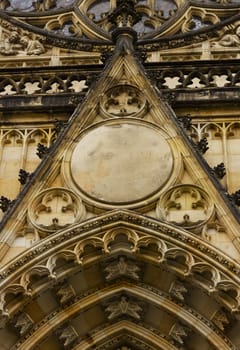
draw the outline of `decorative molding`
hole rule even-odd
[[[215,263],[224,273],[228,271],[235,274],[235,280],[240,284],[240,267],[238,263],[223,254],[220,255],[214,247],[196,236],[169,225],[158,220],[151,219],[141,215],[125,210],[115,210],[95,219],[91,219],[79,224],[73,228],[63,230],[53,237],[50,237],[37,244],[28,251],[19,256],[17,260],[10,263],[1,271],[0,279],[4,284],[4,279],[11,276],[11,274],[15,274],[17,270],[22,271],[27,262],[34,262],[36,257],[39,257],[49,251],[50,248],[56,248],[59,243],[63,247],[75,242],[76,245],[81,235],[81,246],[84,246],[84,239],[88,242],[90,241],[85,237],[93,231],[101,235],[92,237],[93,245],[96,240],[97,246],[101,246],[106,252],[110,251],[106,248],[115,237],[111,231],[104,236],[104,241],[101,237],[104,233],[104,227],[124,227],[124,231],[129,224],[131,228],[133,224],[138,229],[147,230],[149,235],[152,231],[154,242],[158,243],[164,248],[163,253],[166,253],[168,242],[174,242],[175,246],[181,251],[180,247],[188,248],[194,248],[194,253],[198,257],[198,253],[206,255],[204,259],[209,260],[212,267]],[[135,233],[132,237],[132,246],[135,250],[143,244],[146,245],[152,240],[144,240]],[[157,232],[158,238],[154,238]],[[107,245],[103,244],[106,240]]]
[[[164,305],[166,305],[166,311],[178,315],[180,305],[181,309],[181,319],[184,319],[186,324],[189,324],[193,332],[198,330],[198,326],[203,330],[210,342],[216,343],[216,336],[221,340],[221,344],[225,343],[226,349],[238,350],[225,334],[208,319],[192,308],[180,302],[173,302],[172,298],[169,294],[151,286],[140,282],[136,282],[133,284],[128,284],[128,289],[132,296],[137,292],[136,296],[139,297],[139,288],[141,288],[141,295],[144,302],[150,302],[150,296],[153,298],[159,297],[161,306],[165,309]],[[34,325],[30,332],[20,339],[12,349],[23,348],[25,341],[37,335],[35,334],[48,324],[54,327],[54,322],[60,320],[60,315],[64,314],[66,318],[72,307],[74,307],[76,317],[79,313],[78,310],[84,311],[85,307],[90,307],[85,304],[85,300],[91,300],[95,306],[94,300],[99,301],[100,294],[104,300],[109,292],[111,296],[113,292],[112,288],[116,288],[116,294],[123,290],[126,291],[126,282],[122,284],[110,285],[108,291],[105,286],[98,286],[91,290],[84,291],[75,297],[70,303],[55,310],[42,319],[39,323]],[[142,310],[132,297],[128,300],[126,296],[124,300],[120,299],[120,306],[115,297],[112,302],[108,302],[106,308],[110,305],[110,310],[105,310],[108,314],[116,311],[116,315],[112,318],[119,318],[119,321],[125,319],[130,321],[129,318],[134,320],[134,325],[139,325],[162,338],[171,339],[181,344],[189,333],[190,329],[188,326],[183,326],[178,322],[173,325],[169,332],[169,335],[164,336],[161,332],[145,322],[143,318],[138,317]],[[109,322],[92,330],[90,334],[92,336],[109,326]],[[83,302],[85,306],[76,308],[78,302]],[[71,328],[66,334],[72,334]],[[64,321],[61,316],[61,322],[66,322]],[[80,341],[76,339],[76,344]],[[169,309],[170,303],[172,307]]]

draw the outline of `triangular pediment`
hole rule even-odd
[[[11,245],[21,236],[31,231],[35,239],[41,239],[67,226],[114,208],[126,208],[135,210],[187,229],[207,240],[214,242],[215,235],[221,235],[227,244],[217,247],[231,253],[238,260],[238,220],[234,210],[219,191],[220,183],[214,179],[211,169],[202,158],[200,144],[191,142],[176,118],[174,112],[149,81],[140,62],[133,54],[132,42],[124,34],[119,43],[112,57],[110,57],[102,74],[91,88],[84,100],[76,109],[67,126],[61,132],[49,150],[43,147],[42,162],[24,187],[13,207],[6,213],[2,223],[2,236],[6,246]],[[18,221],[11,222],[11,212],[19,217]]]

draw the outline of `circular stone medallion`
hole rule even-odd
[[[111,117],[121,117],[125,116],[132,117],[139,117],[143,116],[146,105],[146,99],[144,95],[140,90],[133,86],[127,85],[119,85],[114,87],[109,90],[102,96],[100,105],[103,112],[103,116]]]
[[[148,124],[133,122],[108,122],[91,130],[82,137],[73,152],[71,162],[71,171],[74,182],[82,192],[98,201],[102,201],[106,203],[117,204],[136,202],[141,200],[151,195],[160,189],[169,178],[173,165],[173,159],[170,147],[160,132]]]

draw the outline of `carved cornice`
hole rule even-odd
[[[237,279],[240,278],[240,266],[234,261],[225,256],[212,246],[192,234],[168,224],[162,222],[158,220],[151,219],[139,214],[126,210],[114,210],[111,212],[100,216],[95,219],[91,219],[70,228],[47,238],[40,242],[17,258],[16,262],[11,263],[2,268],[0,278],[3,282],[6,277],[15,274],[20,267],[24,267],[26,263],[35,263],[35,257],[39,261],[40,256],[44,259],[52,254],[52,249],[56,250],[58,245],[60,250],[61,249],[75,242],[81,241],[94,232],[100,234],[102,236],[104,227],[109,228],[109,224],[113,228],[121,225],[134,228],[138,230],[141,228],[146,232],[151,233],[167,241],[172,242],[185,249],[190,250],[190,247],[194,249],[194,253],[208,259],[219,267],[222,266],[224,272],[231,271]]]

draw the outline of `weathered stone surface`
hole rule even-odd
[[[146,124],[121,122],[115,122],[102,125],[90,131],[81,138],[72,155],[71,167],[72,175],[76,185],[84,192],[98,201],[102,201],[116,204],[127,203],[141,200],[146,197],[159,190],[170,177],[173,164],[173,160],[170,147],[167,142],[157,129],[154,129]]]

